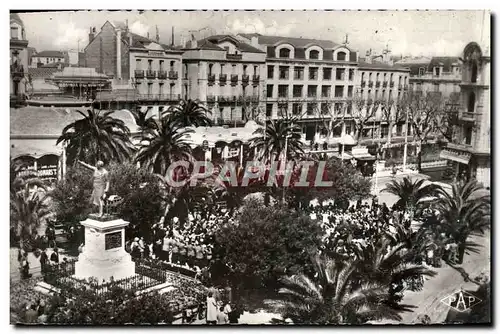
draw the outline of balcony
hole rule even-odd
[[[390,85],[389,83],[390,88],[393,88],[395,84],[394,82],[390,82]]]
[[[138,99],[141,101],[179,101],[180,99],[180,94],[139,94]]]
[[[366,85],[366,82],[364,81],[361,82],[361,86],[363,89]]]
[[[242,54],[235,54],[227,53],[226,55],[226,59],[231,60],[242,60]]]
[[[218,95],[217,100],[219,103],[223,103],[230,102],[231,99],[229,97],[223,96],[219,96]]]
[[[462,76],[460,73],[444,72],[439,75],[435,75],[431,73],[419,75],[412,76],[412,79],[430,81],[450,81],[459,82],[462,80]]]
[[[253,83],[254,86],[258,86],[260,81],[260,76],[258,75],[253,75],[252,79]]]
[[[135,70],[134,74],[135,78],[139,79],[143,79],[144,77],[144,71],[142,70]]]
[[[387,88],[388,84],[388,82],[383,82],[383,88]]]
[[[155,79],[156,77],[156,71],[151,70],[147,70],[146,73],[146,78],[151,79]]]
[[[238,75],[231,75],[231,84],[232,86],[236,86],[238,82]]]
[[[463,111],[460,114],[460,120],[471,122],[476,122],[477,119],[479,114],[475,112],[471,112]]]
[[[378,88],[380,87],[380,83],[378,80],[375,84],[375,87]]]
[[[216,101],[216,97],[212,95],[213,96],[207,96],[207,103],[215,103]]]
[[[242,83],[245,87],[246,86],[249,84],[249,75],[242,75]]]
[[[405,87],[404,86],[403,84],[399,84],[398,87],[399,90],[401,90]]]
[[[158,76],[157,74],[158,79],[167,79],[167,72],[163,70],[159,70],[161,71],[158,71]]]
[[[214,85],[215,81],[215,75],[213,74],[209,74],[208,77],[208,84],[210,85]]]
[[[371,88],[373,87],[373,81],[369,81],[368,83],[368,87]]]
[[[174,80],[178,79],[178,72],[176,71],[169,71],[168,74],[168,78],[172,80]]]
[[[221,86],[224,86],[226,84],[227,80],[227,76],[226,74],[222,74],[220,75],[219,76],[219,81]]]

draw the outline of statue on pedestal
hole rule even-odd
[[[98,218],[103,217],[104,213],[104,209],[106,197],[109,190],[109,178],[108,171],[104,168],[104,164],[101,160],[97,162],[96,166],[92,166],[79,160],[78,161],[81,165],[94,171],[93,178],[93,190],[92,194],[91,199],[93,205],[99,208]]]

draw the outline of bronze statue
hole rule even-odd
[[[108,171],[104,168],[104,164],[101,160],[97,162],[96,166],[90,165],[79,160],[77,160],[81,165],[94,171],[93,178],[93,190],[91,198],[92,204],[99,207],[99,212],[98,217],[102,217],[104,214],[104,206],[106,197],[109,190],[109,180]]]

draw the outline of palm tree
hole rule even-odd
[[[84,117],[68,125],[63,129],[62,134],[57,140],[57,144],[64,142],[67,146],[67,153],[68,161],[75,163],[79,160],[87,161],[94,166],[98,160],[115,161],[122,162],[128,159],[133,151],[134,147],[130,140],[130,131],[123,121],[113,117],[112,116],[113,111],[104,111],[89,109],[86,114],[80,111],[76,111]]]
[[[194,127],[203,126],[211,126],[212,124],[210,118],[206,115],[212,113],[198,102],[200,101],[186,100],[181,100],[179,104],[170,107],[162,116],[163,117],[167,116],[167,115],[177,122],[183,127],[196,126]]]
[[[428,181],[424,179],[417,179],[413,182],[410,176],[406,176],[401,181],[393,180],[388,183],[385,188],[380,191],[397,195],[398,199],[394,206],[406,212],[410,213],[411,217],[415,213],[419,213],[419,209],[423,209],[424,199],[435,196],[437,190],[442,188],[440,186],[432,183],[425,185],[423,184]]]
[[[187,129],[169,117],[165,117],[158,121],[155,121],[156,125],[145,129],[142,135],[142,139],[141,146],[134,160],[138,162],[150,171],[165,175],[170,164],[178,160],[191,160],[191,148],[185,136],[194,132],[192,129]]]
[[[279,294],[283,296],[281,300],[265,301],[282,315],[283,319],[291,319],[294,324],[360,324],[375,320],[389,319],[401,321],[400,313],[411,310],[410,306],[389,302],[390,295],[388,286],[386,285],[367,281],[359,283],[352,277],[357,268],[357,262],[349,262],[342,266],[329,259],[317,257],[314,263],[316,274],[314,280],[303,274],[282,278],[283,288],[279,289]]]
[[[31,182],[24,185],[20,190],[10,194],[11,227],[15,232],[20,241],[20,249],[24,249],[29,248],[29,244],[37,234],[37,230],[44,219],[48,218],[51,213],[49,206],[46,200],[47,198],[44,186],[40,182],[34,182],[32,179]],[[35,184],[40,188],[34,191],[31,186]]]
[[[300,129],[296,124],[293,119],[281,119],[277,120],[271,120],[269,124],[267,124],[265,128],[260,128],[253,133],[257,136],[251,140],[251,148],[256,148],[258,157],[260,159],[264,158],[266,160],[270,159],[273,160],[280,157],[285,151],[285,144],[288,148],[286,153],[287,159],[293,159],[298,157],[304,153],[303,144],[301,141]]]
[[[485,191],[483,187],[473,180],[466,183],[456,183],[452,185],[451,193],[443,189],[438,190],[438,198],[436,202],[433,206],[439,213],[438,220],[448,234],[449,233],[458,245],[459,259],[459,263],[463,262],[464,253],[467,251],[475,251],[476,244],[466,241],[470,236],[477,235],[483,235],[486,230],[490,228],[491,218],[491,199],[489,193],[481,194],[481,192]]]

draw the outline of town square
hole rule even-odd
[[[491,184],[490,11],[483,11],[177,11],[84,11],[10,11],[10,324],[15,325],[369,325],[491,324]],[[408,34],[404,43],[398,43],[390,25]],[[348,21],[367,26],[364,32],[350,31]],[[454,35],[443,33],[456,24]],[[442,31],[442,39],[427,36]]]

